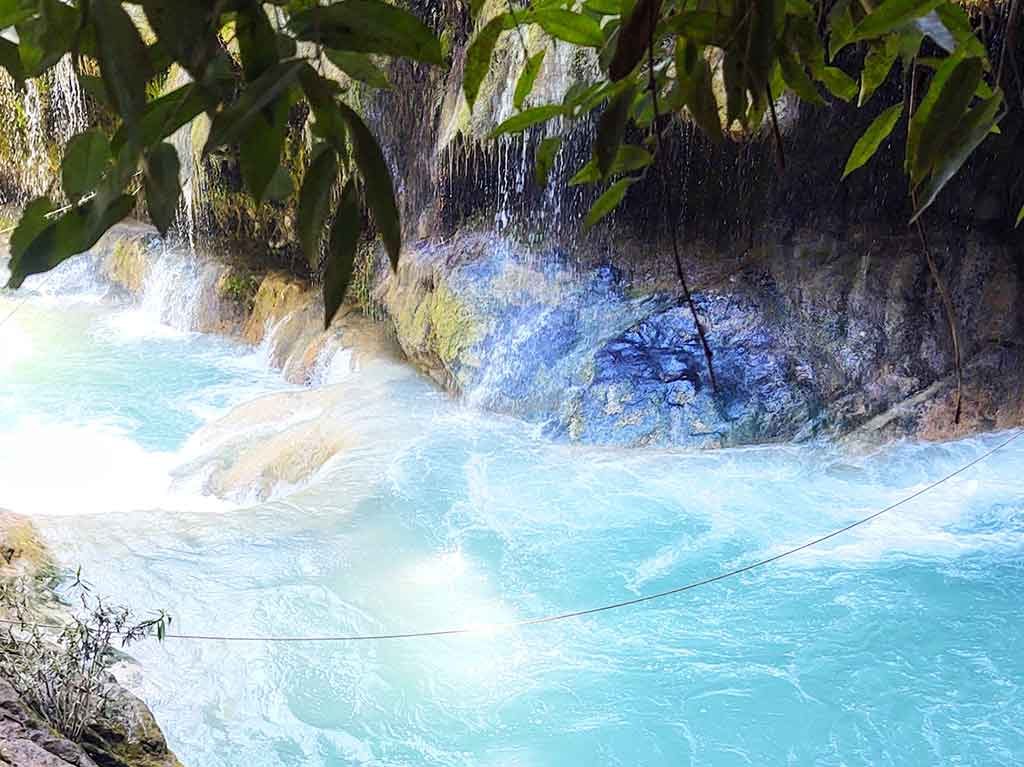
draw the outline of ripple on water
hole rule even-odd
[[[205,767],[385,765],[851,765],[1016,765],[1024,754],[1024,617],[1021,610],[1024,489],[1019,476],[1024,444],[1014,446],[917,501],[800,556],[675,598],[561,623],[501,631],[492,625],[658,591],[781,551],[891,503],[975,457],[996,438],[941,445],[897,445],[869,456],[815,448],[778,447],[697,454],[586,449],[545,443],[527,426],[468,412],[393,363],[321,368],[341,387],[301,393],[260,375],[239,349],[196,336],[109,338],[103,318],[118,307],[83,304],[65,311],[32,301],[18,326],[31,336],[31,362],[0,369],[1,396],[21,408],[0,433],[2,504],[80,514],[39,519],[64,563],[79,564],[98,589],[118,601],[170,609],[181,632],[254,634],[339,634],[445,628],[469,623],[491,628],[463,637],[324,645],[169,641],[134,648],[146,672],[136,680],[186,764]],[[352,443],[287,494],[229,512],[189,513],[211,469],[282,429],[318,420],[351,434]],[[183,473],[198,484],[182,495],[171,481]]]

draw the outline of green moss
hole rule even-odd
[[[457,359],[463,351],[474,344],[479,338],[478,327],[471,314],[447,287],[442,284],[433,293],[428,301],[420,305],[427,307],[431,345],[443,362],[450,363]]]
[[[395,325],[404,347],[418,350],[437,357],[446,365],[456,361],[467,362],[469,358],[468,351],[483,335],[479,321],[443,282],[435,289],[412,300],[403,301],[397,308],[394,317]]]
[[[218,282],[217,287],[218,295],[223,299],[237,303],[245,307],[246,312],[250,312],[253,307],[256,295],[261,283],[261,278],[252,272],[238,272],[233,270],[226,273]]]

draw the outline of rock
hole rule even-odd
[[[220,450],[217,465],[208,479],[207,488],[219,497],[243,497],[248,500],[266,500],[279,485],[294,486],[308,479],[336,455],[353,446],[353,441],[346,431],[336,425],[313,419],[280,426],[257,441],[253,441],[250,434],[240,435],[233,445],[233,450]],[[264,413],[255,417],[271,424]]]
[[[118,228],[107,235],[101,246],[105,254],[101,262],[101,271],[105,278],[118,289],[134,296],[139,296],[143,291],[148,272],[147,251],[145,237],[130,229]]]
[[[102,767],[89,757],[82,747],[53,733],[47,724],[22,702],[14,689],[6,680],[0,679],[0,767]]]
[[[112,695],[102,716],[92,725],[86,729],[82,739],[82,747],[99,767],[181,767],[180,761],[170,751],[162,733],[152,714],[143,701],[119,685],[114,684]]]
[[[79,745],[59,735],[25,703],[7,680],[0,678],[0,767],[182,767],[169,748],[152,714],[143,702],[123,687],[111,675],[110,702],[98,720],[87,729]],[[57,572],[52,559],[30,520],[8,511],[0,510],[0,552],[4,553],[0,567],[0,579],[20,578],[29,585],[30,618],[44,623],[59,623],[66,619],[66,607],[56,600],[50,587]]]
[[[957,310],[964,364],[964,406],[960,424],[954,424],[953,365],[947,322],[926,265],[913,241],[857,231],[840,240],[799,232],[786,244],[768,242],[738,258],[696,244],[687,248],[688,272],[699,277],[694,297],[713,354],[718,389],[713,391],[691,313],[681,305],[672,270],[655,254],[645,257],[627,243],[603,263],[575,264],[555,248],[534,253],[487,234],[463,233],[442,243],[424,243],[405,252],[399,271],[376,289],[407,358],[442,386],[478,405],[542,423],[549,433],[575,441],[599,444],[715,447],[852,434],[877,441],[900,437],[945,438],[1024,423],[1024,281],[1012,247],[981,235],[934,242]]]
[[[251,312],[243,332],[244,339],[253,344],[259,344],[269,330],[297,311],[306,310],[314,300],[313,295],[306,283],[280,272],[271,272],[263,278],[255,295]]]
[[[12,579],[21,577],[40,578],[48,578],[56,569],[49,553],[29,519],[6,510],[0,509],[0,571],[0,578]]]

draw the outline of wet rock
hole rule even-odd
[[[0,679],[0,767],[99,767],[80,746],[54,733],[44,721],[22,702],[16,691],[7,681]]]
[[[852,434],[878,441],[903,436],[944,438],[1024,423],[1024,279],[1012,248],[979,234],[934,243],[957,309],[964,363],[964,407],[959,425],[954,422],[953,363],[947,322],[926,264],[913,240],[855,231],[842,240],[798,232],[785,244],[768,243],[735,257],[698,246],[687,249],[688,271],[699,276],[693,295],[713,352],[718,388],[713,390],[692,316],[681,304],[674,276],[655,255],[645,259],[627,246],[598,263],[574,264],[562,252],[519,249],[492,235],[464,233],[447,241],[408,249],[398,273],[377,290],[408,358],[447,389],[477,405],[542,423],[549,433],[575,441],[600,444],[714,447]]]
[[[0,678],[0,767],[182,767],[170,750],[156,721],[146,705],[116,681],[112,675],[109,703],[98,719],[87,730],[79,745],[63,737],[25,703],[7,680]],[[30,520],[0,508],[0,580],[19,578],[29,584],[29,607],[32,619],[56,624],[66,619],[65,607],[54,597],[51,588],[56,572],[52,559]]]

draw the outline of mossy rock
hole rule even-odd
[[[148,273],[149,266],[146,257],[146,251],[144,243],[139,239],[135,238],[117,239],[102,265],[102,271],[106,278],[117,287],[133,295],[138,295],[142,293]]]
[[[215,288],[218,298],[237,304],[247,313],[252,311],[257,293],[260,287],[262,279],[258,274],[233,267],[229,267],[220,275]]]

